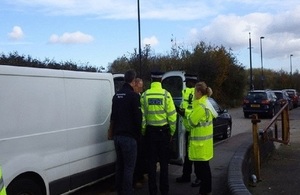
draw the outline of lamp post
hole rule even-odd
[[[264,89],[264,79],[263,64],[263,59],[262,44],[262,39],[264,39],[263,35],[261,38],[260,36],[260,45],[261,59],[261,75],[262,89]]]
[[[251,44],[251,34],[249,31],[249,49],[250,63],[250,91],[254,89],[253,83],[252,72],[252,59]]]
[[[292,75],[292,58],[293,54],[290,54],[290,75]]]
[[[140,4],[139,0],[137,0],[137,4],[138,16],[138,33],[139,49],[139,64],[140,74],[140,78],[142,78],[142,74],[141,61],[141,39],[140,24]]]

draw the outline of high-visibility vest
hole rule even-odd
[[[194,100],[193,107],[192,111],[187,118],[190,128],[189,144],[188,155],[190,160],[195,161],[207,161],[213,158],[213,115],[211,109],[207,105],[208,99],[206,95],[197,100]]]
[[[172,136],[175,132],[176,128],[176,123],[177,115],[174,102],[171,95],[167,90],[163,89],[160,82],[152,82],[151,85],[150,89],[146,90],[141,96],[141,109],[143,114],[142,127],[142,134],[145,135],[146,127],[147,125],[156,126],[160,126],[169,125],[170,127],[170,133]]]
[[[182,90],[182,101],[180,107],[184,109],[185,111],[185,116],[183,118],[183,124],[187,131],[189,131],[188,126],[187,116],[191,113],[192,109],[192,105],[193,101],[194,91],[196,89],[192,88],[184,88],[186,89]]]
[[[2,170],[0,166],[0,195],[6,195],[6,192],[4,184],[3,176],[2,175]]]

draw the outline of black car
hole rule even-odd
[[[231,116],[228,112],[227,109],[222,109],[218,104],[213,98],[209,98],[209,100],[212,105],[217,112],[218,113],[218,117],[213,120],[213,126],[214,128],[213,133],[214,137],[221,137],[224,139],[231,137],[232,124],[232,120]]]
[[[243,102],[243,107],[244,117],[247,118],[251,115],[254,114],[263,115],[268,117],[271,118],[279,111],[280,107],[280,105],[275,94],[270,90],[251,90],[253,91],[249,91]]]

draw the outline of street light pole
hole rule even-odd
[[[252,59],[251,44],[251,34],[249,31],[249,48],[250,62],[250,91],[253,90],[254,87],[253,86],[252,71]]]
[[[139,0],[137,0],[138,17],[138,31],[139,47],[139,64],[140,74],[140,78],[142,78],[142,74],[141,61],[141,39],[140,24],[140,5]]]
[[[290,75],[292,75],[292,58],[293,54],[290,54]]]
[[[261,59],[261,75],[262,89],[264,89],[264,79],[263,64],[263,59],[262,44],[262,39],[264,39],[263,35],[261,38],[260,36],[260,45]]]

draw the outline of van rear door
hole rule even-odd
[[[171,93],[173,99],[176,106],[180,106],[182,99],[182,91],[185,87],[185,80],[184,76],[185,72],[183,71],[169,71],[171,72],[167,72],[163,75],[162,82],[162,87]],[[171,159],[170,163],[182,165],[184,161],[184,156],[186,152],[185,149],[185,130],[182,122],[182,118],[178,115],[177,116],[177,121],[175,134],[174,134],[172,143],[171,148]]]

